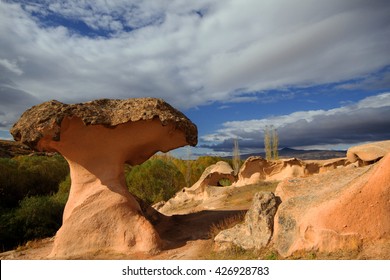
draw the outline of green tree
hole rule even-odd
[[[172,162],[167,161],[157,158],[153,158],[140,165],[129,168],[126,173],[126,181],[129,191],[149,204],[153,204],[163,200],[167,200],[173,196],[174,194],[185,186],[185,180],[183,175]]]

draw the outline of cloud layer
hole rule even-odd
[[[222,128],[213,133],[202,137],[203,147],[210,148],[218,152],[230,152],[232,148],[233,139],[238,137],[241,150],[248,152],[261,151],[264,147],[264,129],[268,126],[274,126],[278,131],[280,147],[293,147],[324,146],[352,144],[367,141],[374,141],[390,139],[390,93],[385,93],[373,96],[364,99],[357,103],[329,110],[301,111],[290,114],[268,118],[243,121],[225,122]]]
[[[341,82],[353,79],[364,79],[390,64],[389,48],[390,26],[390,6],[386,0],[362,1],[341,1],[337,0],[319,1],[292,1],[288,0],[268,1],[247,0],[243,1],[226,0],[186,1],[172,0],[150,1],[128,0],[108,1],[45,0],[33,1],[0,1],[0,124],[5,128],[15,121],[18,115],[33,104],[52,99],[68,102],[77,102],[100,98],[125,98],[145,96],[161,97],[178,108],[184,109],[212,103],[248,102],[260,97],[263,91]],[[353,88],[354,84],[347,83],[344,88]]]

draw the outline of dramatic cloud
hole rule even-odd
[[[293,98],[289,93],[275,97],[265,92],[333,83],[337,83],[340,88],[356,89],[356,85],[368,88],[380,88],[388,83],[388,74],[384,73],[380,76],[373,75],[390,65],[389,49],[390,27],[390,6],[386,0],[360,1],[342,1],[338,0],[318,1],[311,0],[293,1],[289,0],[261,1],[254,0],[198,1],[164,0],[159,1],[121,0],[115,1],[8,0],[0,2],[0,81],[1,90],[0,123],[6,129],[26,109],[34,103],[54,99],[66,102],[78,102],[100,98],[124,98],[148,96],[161,97],[181,110],[216,103],[226,108],[234,103],[269,102]],[[306,127],[318,120],[326,119],[330,123],[333,115],[326,111],[300,112],[273,120],[274,125],[283,124],[283,129]],[[205,140],[227,140],[233,135],[225,134],[208,135]],[[249,132],[239,134],[245,139],[255,139]],[[369,121],[375,117],[366,112]],[[319,140],[323,136],[319,132],[315,135]],[[300,114],[306,114],[307,118],[300,118]],[[12,86],[4,81],[14,81]],[[235,123],[230,123],[227,127],[232,128]],[[302,121],[291,121],[295,117]]]
[[[239,97],[240,93],[292,86],[336,82],[361,76],[389,65],[389,21],[390,5],[385,1],[276,1],[254,1],[195,1],[189,2],[175,1],[10,1],[0,3],[0,58],[11,72],[7,77],[13,79],[20,87],[44,99],[65,99],[74,100],[106,97],[161,96],[181,108],[200,105],[215,101],[225,101]],[[77,33],[82,24],[103,33],[107,37],[95,36],[86,37]]]
[[[249,152],[258,151],[264,147],[263,142],[264,136],[263,132],[266,126],[273,126],[277,129],[280,143],[280,147],[298,147],[303,148],[311,146],[321,146],[347,144],[352,144],[367,141],[374,141],[390,139],[390,93],[384,93],[379,95],[366,98],[357,103],[329,110],[303,111],[293,113],[289,115],[277,116],[265,119],[241,121],[227,122],[223,124],[223,128],[218,130],[214,133],[202,137],[203,147],[211,148],[215,151],[222,152],[228,152],[232,150],[233,139],[238,138],[242,150]]]
[[[6,132],[20,116],[21,112],[25,111],[28,108],[40,102],[39,99],[24,91],[17,88],[15,84],[11,80],[0,77],[0,136],[8,137],[10,135]],[[14,101],[17,100],[17,102]]]

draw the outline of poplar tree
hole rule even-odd
[[[272,159],[276,160],[279,158],[278,151],[279,140],[277,130],[272,126],[274,125],[269,126],[267,125],[264,130],[264,142],[265,156],[267,160],[272,160]]]
[[[264,144],[265,154],[266,160],[271,160],[272,158],[271,140],[271,138],[270,129],[268,125],[267,125],[264,130]]]
[[[233,154],[232,161],[233,165],[234,175],[237,175],[239,171],[240,165],[240,152],[239,147],[238,140],[236,137],[233,141]]]

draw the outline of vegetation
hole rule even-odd
[[[222,186],[223,187],[232,185],[232,182],[227,178],[223,178],[218,181],[218,186]]]
[[[240,156],[240,152],[239,148],[238,139],[234,139],[234,145],[233,150],[232,163],[235,177],[238,173],[240,168],[241,163]]]
[[[160,201],[169,199],[178,191],[185,186],[185,180],[183,175],[173,163],[169,161],[166,161],[160,158],[153,158],[140,165],[132,167],[128,167],[126,174],[126,180],[129,191],[149,204],[153,204]]]
[[[264,131],[264,143],[266,158],[268,160],[273,160],[271,159],[277,160],[279,157],[278,150],[279,140],[277,131],[272,125],[270,127],[268,126],[267,125]]]
[[[0,250],[8,250],[29,240],[53,235],[58,229],[62,222],[62,212],[67,199],[69,188],[65,186],[66,182],[70,183],[68,166],[63,157],[56,155],[51,157],[35,156],[21,156],[10,159],[8,158],[0,158]]]
[[[57,155],[52,157],[32,156],[22,156],[11,159],[7,158],[0,158],[0,205],[4,208],[10,208],[17,207],[19,203],[24,197],[29,196],[50,195],[56,193],[60,182],[65,179],[66,175],[70,172],[67,164],[63,157]]]

